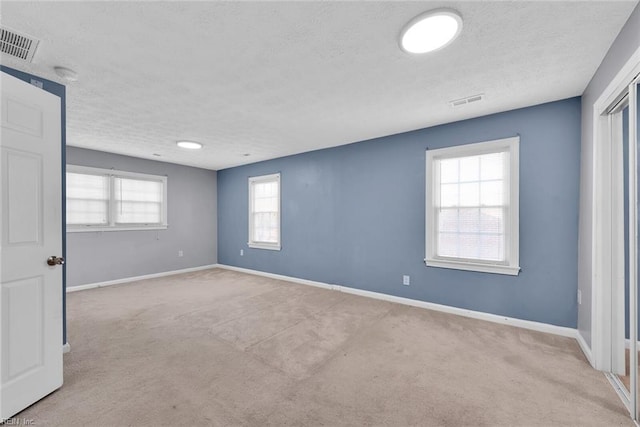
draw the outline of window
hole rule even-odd
[[[162,223],[163,214],[164,186],[164,181],[144,180],[120,177],[114,175],[113,180],[115,187],[114,191],[115,209],[115,220],[116,224],[157,224]]]
[[[280,174],[269,175],[249,178],[249,247],[256,248],[276,250],[280,250]]]
[[[156,229],[167,229],[167,199],[166,195],[167,177],[119,171],[68,165],[66,176],[66,201],[67,231],[73,232],[82,231],[102,231]]]
[[[68,226],[83,225],[97,225],[106,226],[109,222],[109,177],[104,175],[95,175],[72,172],[67,172],[66,177],[66,205],[67,213],[66,220]]]
[[[426,151],[426,266],[515,275],[519,273],[519,195],[519,136],[492,141]]]

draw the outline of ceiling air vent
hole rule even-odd
[[[0,50],[1,52],[28,62],[32,62],[35,52],[40,41],[32,37],[4,27],[0,27]]]
[[[451,101],[449,101],[449,104],[454,108],[473,103],[478,102],[484,99],[484,94],[477,94],[479,95],[475,95],[464,98]]]

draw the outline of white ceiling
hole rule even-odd
[[[32,35],[42,41],[31,65],[2,54],[2,64],[61,82],[51,68],[59,64],[79,72],[79,80],[67,85],[67,141],[70,145],[213,169],[218,169],[372,138],[580,95],[638,1],[483,2],[104,2],[0,2],[1,25]],[[459,10],[465,25],[459,38],[445,50],[414,57],[400,50],[397,38],[404,25],[419,13],[442,6]],[[453,109],[448,101],[480,93],[487,95],[483,102]],[[194,153],[175,147],[176,139],[199,140],[206,147]]]

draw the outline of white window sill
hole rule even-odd
[[[90,232],[103,232],[126,231],[156,230],[163,230],[168,229],[168,225],[156,225],[152,226],[115,226],[111,227],[93,226],[76,227],[72,226],[67,226],[66,231],[67,233]]]
[[[517,276],[521,270],[519,266],[500,265],[494,264],[476,263],[465,261],[461,261],[438,259],[426,259],[425,264],[429,267],[433,267],[455,269],[460,270],[480,272],[489,273],[509,275]]]
[[[251,248],[260,249],[273,250],[280,251],[282,247],[278,244],[264,243],[252,242],[248,242],[248,246]]]

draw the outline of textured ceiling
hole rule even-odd
[[[42,40],[32,64],[2,55],[2,64],[64,83],[53,72],[52,66],[66,66],[79,72],[79,80],[67,85],[67,141],[70,145],[213,169],[218,169],[372,138],[580,95],[638,1],[544,2],[168,2],[0,2],[1,24]],[[460,11],[465,25],[459,38],[444,50],[415,57],[400,51],[397,38],[404,25],[418,13],[444,6]],[[485,101],[453,109],[448,101],[484,92]],[[206,147],[198,152],[184,151],[174,145],[180,138],[201,141]]]

